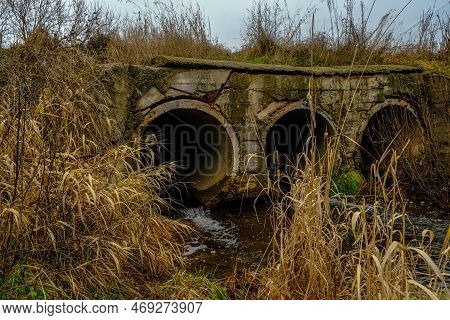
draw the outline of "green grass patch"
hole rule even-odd
[[[42,280],[43,276],[42,272],[37,268],[33,266],[24,265],[20,265],[15,267],[7,274],[0,279],[0,300],[25,300],[34,299],[32,300],[54,299],[60,297],[60,296],[55,290],[53,286]]]

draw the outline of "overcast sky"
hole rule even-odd
[[[198,2],[204,13],[210,20],[212,35],[218,37],[219,42],[226,44],[229,48],[234,49],[238,48],[240,44],[240,27],[244,18],[246,13],[246,9],[250,7],[254,0],[193,0],[193,2]],[[398,32],[406,30],[418,21],[423,10],[427,9],[435,3],[435,7],[441,12],[445,11],[448,12],[450,8],[450,0],[413,0],[397,19],[401,22]],[[326,0],[287,0],[288,5],[293,12],[298,8],[305,8],[312,4],[316,5],[321,9],[315,19],[317,27],[323,26],[327,23],[328,17],[328,13],[326,9]],[[409,0],[377,0],[374,7],[371,20],[375,22],[384,14],[389,10],[395,10],[399,11]],[[138,11],[138,7],[130,3],[126,0],[89,0],[93,2],[104,3],[110,8],[122,13],[128,12],[130,13]],[[363,0],[369,8],[374,0]],[[133,0],[136,3],[142,3],[147,0]],[[338,0],[339,3],[344,3],[344,0]],[[187,0],[185,0],[185,4],[192,1]],[[178,0],[172,0],[176,3]]]

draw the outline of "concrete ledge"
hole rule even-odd
[[[196,69],[226,69],[238,72],[247,73],[273,74],[288,75],[304,75],[327,76],[370,75],[379,74],[402,73],[422,73],[423,69],[416,67],[397,65],[376,65],[360,66],[312,67],[296,67],[284,65],[260,64],[244,63],[240,62],[216,60],[210,60],[187,58],[163,56],[157,56],[151,60],[153,66],[173,68]]]

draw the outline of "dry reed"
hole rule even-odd
[[[12,48],[0,62],[0,69],[6,74],[0,90],[0,249],[0,274],[7,281],[21,265],[34,272],[33,283],[44,283],[43,288],[55,288],[53,296],[43,289],[51,297],[90,298],[92,292],[104,290],[112,283],[144,273],[148,278],[168,274],[183,263],[180,252],[182,236],[188,229],[184,225],[160,216],[160,208],[166,205],[159,193],[171,178],[171,168],[167,166],[140,166],[141,146],[134,142],[119,144],[112,143],[122,138],[109,114],[111,104],[108,93],[97,76],[95,60],[78,50],[68,48],[44,32],[37,32],[20,45]],[[126,296],[141,296],[125,285],[121,293]],[[13,291],[1,294],[14,298]]]
[[[387,168],[380,174],[380,165],[372,167],[374,179],[373,190],[377,190],[374,206],[367,206],[364,200],[357,208],[347,205],[343,197],[338,207],[331,207],[327,196],[330,192],[326,182],[329,173],[324,170],[318,170],[319,165],[307,160],[304,168],[295,168],[295,178],[280,176],[291,181],[291,189],[285,192],[279,190],[267,189],[272,201],[275,231],[272,241],[272,250],[270,262],[261,280],[260,298],[281,299],[380,299],[449,298],[446,269],[449,255],[448,236],[443,245],[439,262],[434,262],[427,252],[429,248],[426,244],[431,231],[424,230],[420,241],[407,242],[405,232],[407,217],[402,191],[396,177],[398,158],[395,151],[388,162]]]

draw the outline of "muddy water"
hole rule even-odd
[[[446,212],[440,209],[435,208],[432,204],[428,204],[424,201],[418,202],[410,201],[407,203],[408,217],[410,222],[407,226],[407,237],[411,239],[421,239],[423,231],[427,229],[433,231],[435,238],[430,249],[430,253],[435,260],[437,260],[447,233],[450,226],[450,212]],[[450,272],[450,265],[447,265],[446,271]]]
[[[272,234],[272,226],[269,213],[262,206],[256,210],[249,205],[241,207],[236,206],[211,210],[205,207],[191,208],[182,210],[182,214],[194,225],[199,232],[187,245],[184,255],[194,269],[202,269],[207,272],[212,272],[216,275],[222,275],[230,273],[233,269],[251,268],[255,269],[264,265],[267,251]]]
[[[181,210],[182,216],[197,228],[198,234],[188,243],[184,254],[192,270],[200,269],[206,272],[213,273],[217,276],[227,275],[236,269],[249,268],[255,269],[263,266],[266,262],[272,235],[272,226],[270,214],[266,207],[260,206],[255,210],[252,205],[248,203],[244,205],[237,205],[211,210],[204,207],[192,208]],[[437,209],[430,205],[423,202],[409,202],[407,207],[409,222],[407,232],[407,239],[420,239],[422,231],[427,228],[433,230],[435,237],[431,249],[434,260],[438,258],[440,250],[450,224],[450,213]]]

